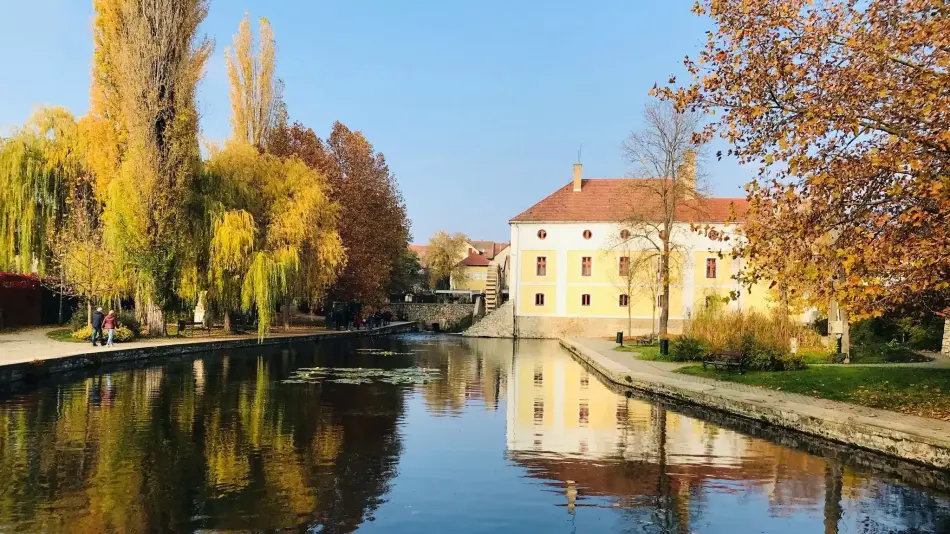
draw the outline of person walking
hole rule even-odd
[[[110,310],[103,320],[103,327],[106,331],[107,335],[107,339],[106,346],[114,346],[113,339],[117,321],[117,319],[113,310]]]
[[[100,306],[93,313],[91,318],[92,336],[92,345],[97,347],[97,338],[103,347],[105,344],[102,328],[105,316]]]

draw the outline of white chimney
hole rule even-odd
[[[582,190],[582,163],[575,163],[573,167],[573,191],[578,192]]]

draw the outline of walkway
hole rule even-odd
[[[561,339],[562,345],[617,384],[651,392],[809,433],[814,435],[943,468],[950,469],[950,423],[924,418],[742,384],[673,373],[685,364],[636,360],[631,353],[614,351],[615,343],[600,339]]]

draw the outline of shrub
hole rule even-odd
[[[139,337],[141,334],[141,326],[140,322],[136,317],[134,312],[130,310],[120,310],[116,315],[118,326],[127,328],[132,333],[134,337]]]
[[[703,343],[699,339],[684,335],[673,339],[670,344],[670,356],[673,361],[696,361],[701,360],[706,351]]]
[[[88,326],[87,309],[85,305],[79,305],[73,309],[72,315],[66,325],[69,327],[70,331],[76,331]]]
[[[116,328],[114,333],[113,340],[116,342],[127,342],[132,340],[136,337],[128,327],[121,327]],[[71,337],[78,340],[82,340],[91,341],[92,331],[91,327],[87,325],[80,329],[75,331],[71,335]],[[103,332],[107,337],[107,332]]]
[[[700,341],[710,352],[729,351],[741,351],[746,355],[748,368],[763,370],[788,370],[804,368],[804,360],[800,355],[790,355],[790,339],[794,337],[798,339],[800,349],[812,349],[820,347],[820,337],[812,328],[799,323],[780,313],[765,314],[754,311],[750,312],[731,310],[723,306],[711,306],[699,311],[686,326],[686,336]]]

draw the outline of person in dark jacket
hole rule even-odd
[[[105,341],[103,333],[103,324],[105,316],[101,307],[98,307],[91,317],[92,337],[92,345],[97,347],[97,338],[103,347],[105,345]]]

